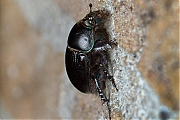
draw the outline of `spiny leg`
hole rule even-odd
[[[95,81],[96,87],[100,97],[102,98],[100,99],[104,102],[107,102],[108,100],[104,94],[103,93],[100,87],[99,88],[99,84],[97,80],[98,79],[94,79]]]
[[[118,91],[118,90],[115,83],[113,76],[112,76],[108,73],[108,69],[104,66],[101,64],[100,63],[100,67],[102,67],[103,71],[106,76],[112,83],[116,90]]]
[[[106,56],[105,58],[103,53],[101,53],[101,57],[102,56],[100,60],[99,69],[101,69],[103,72],[105,76],[105,77],[109,79],[109,82],[110,80],[117,91],[118,91],[118,90],[115,83],[113,76],[110,75],[108,71],[108,70],[105,65],[108,64]]]
[[[109,119],[111,120],[111,110],[109,105],[109,101],[103,93],[100,87],[99,86],[97,79],[93,79],[95,80],[96,87],[100,97],[101,97],[101,99],[103,102],[104,104],[106,101],[107,105],[109,114]]]
[[[107,104],[109,116],[109,120],[111,120],[111,110],[109,105],[109,101],[106,102]]]

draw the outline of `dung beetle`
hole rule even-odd
[[[109,118],[111,118],[110,116],[111,112],[110,110],[109,101],[106,96],[104,92],[106,80],[109,79],[117,90],[113,77],[109,74],[108,69],[108,61],[109,55],[107,50],[112,48],[115,44],[115,42],[113,41],[109,41],[109,36],[106,29],[104,25],[105,24],[105,20],[108,15],[108,13],[104,10],[102,10],[92,11],[92,5],[90,2],[89,6],[90,8],[90,12],[81,20],[74,25],[69,34],[66,51],[65,58],[65,62],[67,74],[71,82],[74,86],[76,88],[80,91],[84,93],[93,93],[97,94],[98,93],[101,98],[102,101],[107,103],[108,108],[109,112]]]

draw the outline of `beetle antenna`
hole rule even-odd
[[[92,3],[89,4],[90,10],[90,14],[92,11]]]

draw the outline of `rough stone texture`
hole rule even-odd
[[[118,47],[110,51],[112,67],[111,71],[114,76],[116,84],[119,90],[118,92],[113,88],[110,82],[107,82],[107,95],[110,96],[110,103],[112,111],[112,118],[117,119],[160,119],[159,114],[163,111],[168,113],[170,118],[178,118],[179,104],[179,75],[178,44],[179,34],[178,27],[179,21],[177,16],[179,11],[178,1],[172,0],[165,0],[161,1],[157,0],[113,0],[86,0],[32,0],[1,0],[0,15],[0,67],[0,94],[1,94],[0,115],[4,118],[63,118],[80,119],[103,119],[108,118],[107,106],[103,105],[98,96],[80,93],[71,84],[67,77],[64,67],[64,53],[68,34],[73,25],[82,18],[89,12],[88,5],[90,1],[93,5],[93,10],[102,9],[107,9],[112,14],[106,25],[111,38],[109,39],[116,39],[118,43]],[[161,115],[166,116],[166,113]]]

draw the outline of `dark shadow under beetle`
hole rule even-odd
[[[103,10],[93,11],[91,10],[92,6],[91,2],[89,5],[90,9],[90,12],[81,20],[74,25],[70,32],[68,39],[68,45],[67,45],[65,58],[66,70],[69,78],[72,84],[80,91],[84,93],[92,93],[99,94],[99,97],[100,95],[102,101],[107,103],[107,105],[109,113],[109,119],[111,119],[111,110],[109,105],[109,101],[104,92],[106,85],[105,86],[106,80],[110,80],[116,89],[117,90],[113,77],[109,74],[108,69],[108,65],[109,55],[107,51],[109,49],[110,49],[116,45],[114,41],[109,41],[109,36],[105,27],[104,26],[106,20],[109,15],[107,11]]]

